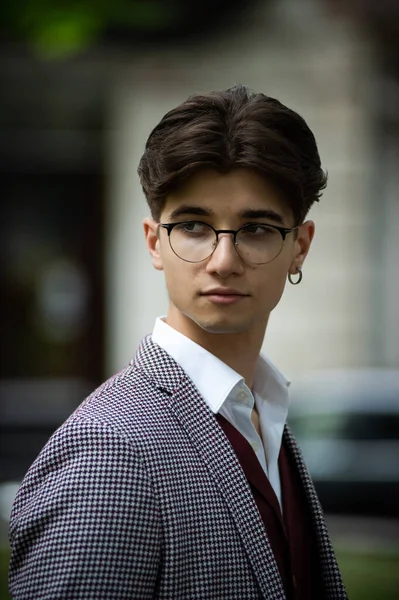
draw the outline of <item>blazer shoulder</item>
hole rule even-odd
[[[130,364],[126,368],[110,378],[99,387],[80,404],[63,426],[68,426],[68,423],[87,419],[93,423],[102,423],[109,426],[129,440],[134,433],[138,434],[142,430],[152,429],[158,420],[168,418],[166,409],[170,394],[162,388],[157,386],[147,375],[134,364]]]

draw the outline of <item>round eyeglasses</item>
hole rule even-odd
[[[233,240],[236,251],[245,262],[254,265],[261,265],[271,262],[279,255],[282,250],[286,236],[299,227],[288,228],[272,225],[255,223],[246,225],[236,230],[216,230],[211,225],[197,221],[182,221],[184,222],[162,224],[158,226],[167,230],[171,249],[178,257],[187,262],[196,263],[202,262],[211,256],[217,247],[220,234],[233,234]]]

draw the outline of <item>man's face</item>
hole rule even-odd
[[[211,256],[198,263],[185,262],[173,252],[169,242],[168,232],[151,219],[146,219],[144,223],[145,234],[154,267],[164,271],[170,302],[167,322],[186,335],[196,327],[213,334],[227,333],[232,334],[259,331],[263,334],[270,314],[281,298],[289,271],[296,274],[296,267],[301,265],[307,253],[313,236],[314,226],[311,221],[301,225],[298,232],[289,233],[278,256],[271,262],[259,265],[247,264],[236,251],[231,234],[221,234],[216,248]],[[161,224],[195,220],[211,225],[216,229],[236,230],[247,224],[270,224],[289,228],[295,225],[291,212],[282,202],[275,191],[258,175],[248,170],[240,169],[224,175],[210,170],[196,174],[177,192],[168,197],[160,219]],[[249,211],[256,211],[256,216],[247,217],[243,214]]]

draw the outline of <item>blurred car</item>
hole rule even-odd
[[[399,371],[391,370],[318,371],[300,379],[291,386],[291,407],[288,422],[295,434],[314,482],[324,510],[334,513],[358,514],[399,517]]]

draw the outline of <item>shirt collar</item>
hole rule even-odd
[[[152,340],[166,351],[183,369],[193,382],[213,413],[218,413],[221,407],[234,388],[243,383],[243,377],[211,353],[170,326],[160,317],[156,319],[152,336]],[[254,380],[253,392],[261,397],[265,397],[271,392],[270,388],[287,388],[290,383],[266,356],[260,355],[257,363]]]

